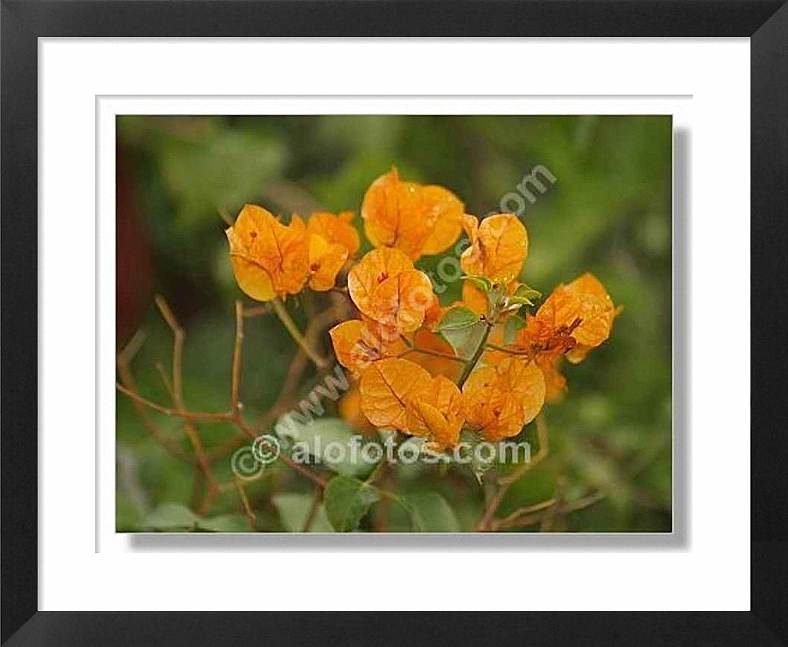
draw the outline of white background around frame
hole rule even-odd
[[[744,340],[749,334],[749,40],[552,39],[222,40],[43,39],[40,43],[39,146],[39,606],[43,610],[310,609],[593,609],[740,610],[749,608],[749,343],[729,354],[731,330]],[[609,536],[297,537],[272,536],[136,538],[114,533],[114,115],[126,113],[301,114],[351,113],[428,114],[673,114],[677,150],[674,209],[676,352],[676,403],[682,405],[681,424],[675,419],[674,534]]]

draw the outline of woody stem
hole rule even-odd
[[[327,362],[316,353],[311,347],[290,316],[281,300],[276,298],[272,303],[274,311],[289,333],[298,346],[313,363],[320,369],[326,368]]]
[[[465,366],[458,382],[459,389],[461,389],[475,367],[485,350],[487,344],[487,340],[493,327],[494,323],[489,319],[485,318],[484,322],[486,325],[483,335],[473,355]]]

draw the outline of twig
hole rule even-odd
[[[556,499],[552,498],[536,504],[519,508],[514,511],[509,515],[501,519],[493,520],[490,524],[490,529],[494,530],[511,525],[518,521],[521,517],[550,508],[556,504]]]
[[[161,362],[156,362],[155,366],[161,378],[162,382],[164,386],[171,398],[171,399],[175,400],[175,394],[172,383],[168,375],[164,366]]]
[[[243,337],[244,335],[243,330],[244,314],[243,305],[240,300],[235,300],[235,318],[236,322],[235,333],[235,338],[232,363],[231,380],[231,410],[235,415],[239,412],[241,407],[239,399],[241,371],[241,360]]]
[[[232,413],[226,412],[200,412],[182,411],[161,405],[145,398],[120,383],[116,383],[116,389],[136,402],[149,408],[168,416],[178,417],[189,420],[210,422],[229,421],[233,422],[233,417]]]
[[[251,529],[254,530],[255,526],[256,516],[251,506],[244,488],[239,478],[234,478],[233,481],[240,498],[245,516],[246,516]]]
[[[124,389],[136,391],[137,385],[130,368],[130,364],[144,342],[145,335],[142,331],[138,331],[118,355],[117,362],[118,373]],[[191,457],[186,454],[176,442],[166,436],[151,418],[143,403],[135,401],[134,406],[144,425],[155,439],[160,444],[173,456],[188,462],[193,462]]]
[[[183,330],[179,324],[164,297],[156,294],[155,301],[163,317],[174,335],[172,357],[172,389],[174,393],[174,398],[178,407],[183,409],[182,402],[182,363],[183,347],[185,335]]]
[[[172,378],[170,391],[177,411],[182,414],[186,409],[183,398],[182,383],[182,363],[185,334],[176,317],[163,296],[157,294],[155,301],[163,317],[173,333]],[[198,428],[186,419],[184,423],[184,430],[193,448],[198,466],[203,473],[206,485],[206,493],[197,512],[202,515],[206,514],[218,493],[218,483],[213,474],[200,437]],[[167,375],[162,370],[162,374],[165,379]]]
[[[277,315],[293,339],[299,347],[316,366],[317,368],[322,369],[327,368],[328,362],[313,351],[309,344],[297,327],[295,323],[290,316],[281,300],[277,298],[272,302],[274,311]]]
[[[283,453],[280,452],[279,459],[287,465],[322,488],[325,488],[327,484],[326,480],[295,462]]]
[[[307,356],[303,349],[299,348],[299,352],[293,360],[280,390],[279,405],[285,400],[289,401],[296,399],[291,397],[296,388],[296,386],[307,366]],[[334,308],[331,308],[311,319],[304,336],[306,341],[310,348],[315,345],[320,334],[326,326],[340,319]],[[289,404],[283,408],[288,408]]]
[[[489,342],[486,343],[486,348],[510,354],[517,355],[522,355],[531,356],[531,350],[516,349],[510,348]]]
[[[487,318],[483,321],[486,325],[483,335],[473,355],[465,366],[465,367],[458,381],[458,387],[461,389],[481,357],[485,349],[487,340],[495,323]]]
[[[476,527],[477,532],[488,530],[491,523],[506,494],[513,484],[519,480],[526,473],[545,458],[549,452],[547,428],[543,413],[536,417],[536,424],[539,443],[539,448],[536,454],[527,462],[517,468],[509,475],[498,479],[498,490],[488,503],[484,512]]]
[[[564,501],[564,496],[566,488],[566,478],[562,476],[558,480],[554,498],[557,504],[548,508],[545,512],[541,521],[539,529],[541,532],[553,530],[556,521],[560,515],[561,507]]]
[[[403,352],[395,356],[402,357],[414,352],[438,357],[456,361],[464,364],[468,364],[469,360],[455,355],[435,350],[422,348],[417,346],[406,337],[404,335],[400,335],[400,339],[409,347]]]
[[[604,492],[598,491],[572,503],[557,505],[544,511],[529,515],[519,516],[513,519],[506,518],[499,520],[494,520],[491,524],[491,529],[495,531],[513,527],[523,527],[536,524],[542,522],[547,512],[548,513],[554,510],[554,514],[563,516],[576,511],[587,508],[605,499],[607,495]]]
[[[148,399],[139,394],[128,365],[144,340],[144,333],[138,332],[118,357],[119,382],[115,383],[117,390],[132,400],[144,423],[159,442],[173,454],[196,465],[195,489],[199,484],[199,479],[204,477],[208,487],[199,512],[205,514],[218,493],[237,486],[233,483],[219,484],[212,473],[211,462],[225,455],[242,444],[257,437],[259,431],[244,420],[240,400],[243,336],[243,319],[269,311],[268,307],[245,310],[240,301],[235,304],[236,325],[231,374],[230,399],[230,412],[189,412],[184,405],[182,391],[182,355],[185,335],[167,302],[160,296],[155,299],[163,317],[173,332],[172,380],[160,362],[156,367],[173,402],[174,407],[168,407]],[[293,404],[295,387],[307,366],[307,361],[312,359],[322,370],[328,364],[311,350],[326,325],[340,318],[335,306],[311,319],[305,335],[301,335],[280,302],[274,302],[274,311],[280,306],[284,315],[283,324],[289,322],[300,338],[309,344],[299,344],[299,352],[294,359],[278,399],[262,418],[260,429],[273,422]],[[242,434],[209,453],[204,451],[194,422],[230,422]],[[148,414],[149,410],[184,420],[184,429],[195,450],[195,460],[186,454],[160,431]],[[280,460],[322,489],[327,485],[326,479],[314,473],[282,454]],[[242,488],[239,492],[248,519],[251,508]]]

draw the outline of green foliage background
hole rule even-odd
[[[119,298],[119,349],[139,325],[148,336],[133,365],[141,394],[158,402],[169,402],[154,364],[169,361],[171,336],[152,303],[154,290],[166,296],[187,331],[183,389],[189,408],[203,411],[226,410],[233,334],[233,300],[241,296],[232,277],[219,209],[233,217],[244,202],[255,202],[284,215],[319,205],[332,212],[351,208],[358,214],[363,195],[372,180],[395,164],[404,178],[447,186],[465,201],[467,212],[479,215],[498,210],[500,199],[537,165],[546,166],[558,180],[524,210],[531,246],[522,279],[544,293],[587,270],[595,273],[624,308],[610,340],[579,365],[565,368],[570,391],[562,403],[544,409],[550,432],[550,456],[512,488],[499,513],[558,495],[569,503],[595,491],[605,494],[600,502],[552,521],[550,531],[670,531],[671,523],[671,118],[662,116],[407,116],[181,117],[129,116],[118,118],[118,160],[129,189],[119,200],[118,218],[129,218],[140,235],[137,247],[118,240],[119,263],[130,278],[131,289]],[[234,490],[220,496],[207,519],[195,524],[186,508],[193,507],[193,467],[169,456],[149,435],[126,397],[117,396],[117,527],[124,532],[166,526],[212,530],[248,530]],[[250,416],[263,411],[273,402],[296,349],[274,316],[248,320],[242,399]],[[429,499],[436,492],[447,501],[461,530],[472,530],[484,506],[485,490],[468,470],[399,466],[397,492],[426,500],[424,528],[430,528],[431,516],[446,514],[442,501]],[[296,530],[307,514],[312,486],[281,465],[247,488],[261,531]],[[204,444],[217,447],[234,433],[228,425],[203,426]],[[188,445],[176,420],[161,416],[161,427],[187,449]],[[407,515],[391,506],[389,529],[410,530]],[[230,479],[229,460],[216,464],[219,479]],[[459,296],[459,282],[440,297],[445,304]],[[312,530],[331,530],[322,512]],[[417,265],[430,271],[439,259],[425,257]],[[151,257],[150,273],[140,259],[140,248]],[[163,513],[162,526],[150,520]]]

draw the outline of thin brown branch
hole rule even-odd
[[[235,300],[235,339],[233,353],[231,377],[231,412],[238,413],[241,408],[240,399],[240,391],[242,346],[244,334],[243,330],[244,314],[243,305],[240,300]]]
[[[561,508],[561,513],[565,514],[587,508],[596,503],[601,501],[606,498],[607,494],[601,491],[599,491],[582,498],[572,503],[567,504]]]
[[[144,342],[145,335],[142,331],[138,331],[118,355],[117,364],[119,379],[123,384],[123,388],[129,392],[136,391],[137,385],[129,366]],[[152,419],[143,403],[135,401],[134,406],[143,424],[158,443],[164,447],[166,451],[175,457],[188,462],[192,462],[191,457],[187,455],[175,441],[167,436]]]
[[[252,508],[242,483],[239,478],[234,478],[234,484],[236,488],[243,507],[244,513],[247,518],[250,528],[254,531],[255,527],[256,516]]]
[[[279,458],[283,462],[290,467],[322,488],[326,488],[327,482],[325,479],[305,468],[301,465],[295,462],[283,453],[280,453]]]
[[[117,363],[125,366],[129,366],[136,355],[142,347],[147,336],[143,330],[138,330],[127,343],[126,345],[117,356]]]
[[[416,353],[433,356],[455,361],[464,364],[468,364],[470,360],[460,357],[439,351],[417,347],[413,347],[398,355],[398,357],[401,357],[411,353]]]
[[[294,404],[296,387],[310,361],[318,355],[306,353],[305,348],[312,349],[327,325],[340,319],[335,306],[312,318],[303,339],[309,346],[299,345],[299,352],[293,361],[276,403],[266,413],[257,429],[243,419],[240,397],[243,339],[243,319],[258,313],[243,308],[241,301],[235,304],[236,323],[230,394],[230,412],[189,412],[184,405],[182,390],[182,360],[185,335],[169,305],[160,295],[156,300],[160,312],[173,333],[172,379],[161,364],[156,365],[163,382],[173,401],[173,407],[168,407],[141,396],[127,366],[142,344],[143,336],[140,332],[118,356],[120,380],[116,385],[118,391],[129,397],[154,436],[174,454],[178,448],[160,432],[148,414],[152,410],[167,416],[178,417],[184,421],[184,429],[195,451],[195,460],[187,457],[198,469],[195,480],[195,489],[203,478],[207,486],[205,496],[197,512],[205,515],[217,494],[227,488],[217,482],[211,470],[211,462],[225,455],[242,444],[257,437],[259,429],[271,424]],[[195,422],[230,422],[243,434],[208,453],[203,448]],[[322,489],[328,484],[325,479],[302,466],[285,455],[280,455],[281,461]],[[253,512],[242,487],[239,491],[246,515],[251,525]],[[238,487],[233,483],[230,487]]]
[[[486,348],[514,355],[522,355],[529,356],[532,354],[531,350],[517,349],[499,345],[489,342],[486,343]]]
[[[552,512],[553,514],[563,516],[573,512],[587,508],[605,499],[607,495],[604,492],[598,491],[574,502],[561,505],[558,504],[553,507],[543,511],[528,515],[521,515],[511,519],[509,517],[499,520],[494,520],[491,525],[492,530],[499,530],[516,527],[524,527],[541,523],[543,522],[546,514]]]
[[[157,294],[155,301],[163,317],[173,333],[172,370],[172,380],[170,390],[175,408],[179,414],[185,413],[186,409],[183,398],[182,376],[183,350],[185,339],[185,334],[183,330],[169,305],[163,296]],[[192,446],[198,466],[203,474],[206,486],[205,495],[198,509],[198,513],[202,515],[206,514],[219,492],[218,482],[212,472],[211,467],[201,440],[198,428],[190,420],[184,420],[184,430]],[[166,374],[162,371],[162,375],[166,378]]]
[[[173,334],[172,369],[172,389],[175,395],[174,397],[176,406],[183,408],[182,403],[182,365],[183,347],[185,335],[169,305],[162,295],[156,295],[155,301],[165,321],[170,328]]]
[[[458,381],[458,385],[461,390],[471,373],[480,359],[486,347],[486,343],[494,325],[494,319],[492,320],[485,319],[485,329],[477,347],[469,361],[466,364]]]
[[[328,366],[328,362],[316,353],[300,331],[290,316],[282,301],[277,298],[271,302],[273,305],[274,311],[292,338],[300,348],[315,365],[319,369],[323,369]]]
[[[501,519],[492,520],[490,524],[490,529],[494,531],[507,526],[515,524],[523,517],[552,507],[556,504],[556,499],[552,498],[535,504],[518,508],[509,515]]]
[[[543,414],[539,414],[536,419],[536,423],[539,446],[537,453],[527,462],[518,467],[509,475],[498,478],[498,489],[487,505],[484,512],[477,525],[476,530],[481,532],[488,530],[493,519],[504,498],[513,484],[518,481],[530,470],[544,459],[547,455],[549,450],[547,426]]]
[[[558,479],[556,489],[553,498],[556,504],[545,511],[539,527],[540,532],[552,531],[556,526],[557,522],[560,522],[562,515],[562,508],[564,501],[565,493],[567,485],[566,478],[562,476]]]
[[[178,417],[189,420],[210,422],[233,421],[233,415],[229,412],[202,412],[180,411],[176,409],[164,406],[147,399],[120,383],[116,383],[117,390],[143,406],[147,407],[168,416]]]
[[[175,399],[175,394],[172,382],[164,366],[161,362],[156,362],[156,368],[161,378],[163,384],[168,393],[174,402]]]

